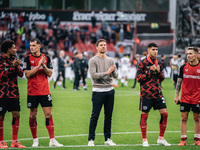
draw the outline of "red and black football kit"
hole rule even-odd
[[[28,99],[27,104],[28,108],[37,108],[39,103],[43,106],[41,107],[51,107],[52,105],[52,101],[49,88],[48,77],[44,72],[42,65],[37,72],[37,73],[32,76],[29,78],[27,78],[28,82]],[[45,57],[45,64],[47,67],[52,69],[52,65],[50,59],[50,57],[46,55],[41,53],[41,55],[37,57],[30,54],[25,58],[24,63],[24,70],[31,70],[35,68],[38,64],[41,58],[44,57]]]
[[[0,114],[5,114],[7,110],[10,111],[20,111],[19,94],[19,92],[17,80],[17,76],[22,77],[23,75],[23,71],[19,66],[18,68],[14,67],[12,62],[13,62],[15,58],[14,56],[9,58],[8,59],[5,55],[1,55],[3,56],[0,56],[0,107],[3,109],[0,109]]]
[[[146,131],[147,133],[147,124],[146,122],[148,117],[148,113],[153,106],[154,109],[165,109],[166,107],[165,99],[164,98],[161,90],[160,81],[164,81],[164,76],[162,63],[156,59],[152,59],[149,54],[147,57],[138,63],[137,68],[137,75],[136,79],[140,84],[140,104],[139,108],[141,111],[146,112],[145,114],[141,114],[140,127],[142,135],[143,141],[147,141]],[[161,114],[160,124],[159,122],[160,131],[159,138],[163,138],[166,129],[167,123],[168,113],[166,112]],[[157,72],[150,69],[150,67],[155,64],[157,67],[159,64],[160,68],[160,73]]]
[[[27,104],[28,108],[37,108],[40,103],[42,107],[52,107],[52,99],[50,93],[49,86],[48,77],[45,73],[43,67],[41,66],[38,71],[34,75],[29,78],[27,78],[28,82],[28,95]],[[37,57],[31,54],[26,57],[24,61],[24,70],[31,70],[35,68],[38,64],[41,58],[44,57],[45,57],[45,64],[47,67],[48,68],[52,69],[52,65],[50,59],[50,57],[46,55],[41,53],[41,55]],[[46,127],[48,131],[50,139],[55,137],[54,134],[54,124],[53,119],[51,116],[50,118],[46,118]],[[37,138],[37,123],[36,118],[31,118],[30,116],[29,124],[31,131],[33,139]]]
[[[192,108],[192,111],[196,112],[200,112],[199,102],[197,101],[200,101],[200,63],[194,66],[192,66],[188,63],[186,64],[181,66],[180,71],[178,78],[182,78],[182,85],[181,100],[181,104],[180,109],[182,112],[186,111],[190,111],[190,108]]]
[[[0,109],[0,115],[3,116],[4,116],[7,110],[8,111],[10,112],[15,111],[20,111],[19,91],[18,86],[17,80],[17,76],[21,77],[23,76],[23,72],[21,68],[19,67],[14,67],[12,62],[14,61],[15,57],[15,56],[8,58],[4,55],[3,55],[1,56],[0,57]],[[12,141],[17,141],[19,125],[19,117],[13,117],[12,122]],[[3,135],[4,129],[4,125],[3,127],[4,121],[4,117],[2,117],[0,120],[0,141],[4,141],[4,133]]]
[[[163,81],[164,79],[163,67],[161,62],[156,59],[153,60],[149,55],[147,57],[138,63],[137,68],[137,76],[136,78],[139,83],[140,83],[140,108],[138,108],[142,111],[149,112],[152,107],[155,109],[159,109],[166,108],[165,99],[164,101],[163,95],[161,90],[160,81]],[[157,72],[150,69],[150,67],[154,64],[157,66],[158,65],[160,65],[160,73],[157,73]]]

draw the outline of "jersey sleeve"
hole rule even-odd
[[[46,55],[47,59],[47,68],[52,69],[53,69],[52,63],[50,57]]]
[[[31,70],[31,64],[30,66],[29,56],[25,57],[23,65],[23,70]]]
[[[181,66],[179,71],[178,78],[183,78],[183,70],[185,66],[185,64]]]

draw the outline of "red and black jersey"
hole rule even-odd
[[[178,74],[178,78],[182,78],[182,87],[181,98],[181,102],[192,104],[199,104],[198,101],[200,101],[200,63],[194,66],[192,66],[188,63],[186,64],[181,66],[179,76]]]
[[[48,80],[48,76],[44,73],[43,67],[41,66],[38,71],[34,75],[29,78],[27,78],[28,82],[28,95],[37,96],[45,95],[49,95],[50,93]],[[35,68],[38,64],[39,62],[42,57],[45,57],[45,64],[47,67],[48,68],[52,69],[52,65],[51,62],[50,57],[44,54],[42,54],[38,57],[34,56],[31,54],[26,57],[25,56],[24,65],[24,70],[31,70]]]
[[[18,98],[20,96],[19,93],[17,80],[17,76],[21,77],[23,76],[23,72],[21,68],[20,67],[16,68],[12,65],[14,64],[12,63],[15,58],[14,56],[10,58],[8,58],[4,55],[0,56],[0,98]]]
[[[163,67],[161,62],[156,59],[154,60],[148,55],[147,57],[138,63],[137,68],[137,74],[136,78],[137,80],[140,84],[140,99],[155,99],[163,97],[161,89],[160,82],[158,81],[163,81],[164,79]],[[160,65],[160,73],[157,73],[157,72],[150,69],[150,65],[151,67],[154,63],[157,67],[157,65]]]

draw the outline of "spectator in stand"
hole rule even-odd
[[[49,13],[49,16],[47,17],[48,27],[51,28],[52,28],[52,25],[54,21],[54,16],[53,18],[52,13]]]
[[[97,22],[95,15],[95,13],[91,18],[92,28],[96,28],[96,20]]]

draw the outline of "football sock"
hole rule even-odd
[[[147,138],[146,135],[147,130],[147,126],[146,122],[148,117],[148,114],[141,114],[141,118],[140,125],[142,136],[143,139]]]
[[[200,134],[195,134],[194,136],[194,140],[197,141],[199,141],[200,139]]]
[[[163,113],[162,112],[159,126],[160,128],[160,132],[159,136],[162,140],[162,137],[164,137],[164,134],[166,129],[167,123],[168,113],[166,112],[167,113]]]
[[[183,141],[187,140],[187,136],[185,135],[181,135],[181,141]]]
[[[0,141],[4,141],[4,127],[3,126],[4,118],[1,118],[0,121]]]
[[[19,117],[15,117],[17,118],[13,117],[12,124],[12,139],[13,143],[15,141],[17,141],[18,134],[19,126]]]
[[[30,127],[33,139],[37,138],[37,123],[36,118],[32,118],[30,117],[29,125]]]
[[[55,137],[54,134],[54,124],[53,119],[51,116],[50,118],[46,118],[46,127],[48,131],[50,139]]]

